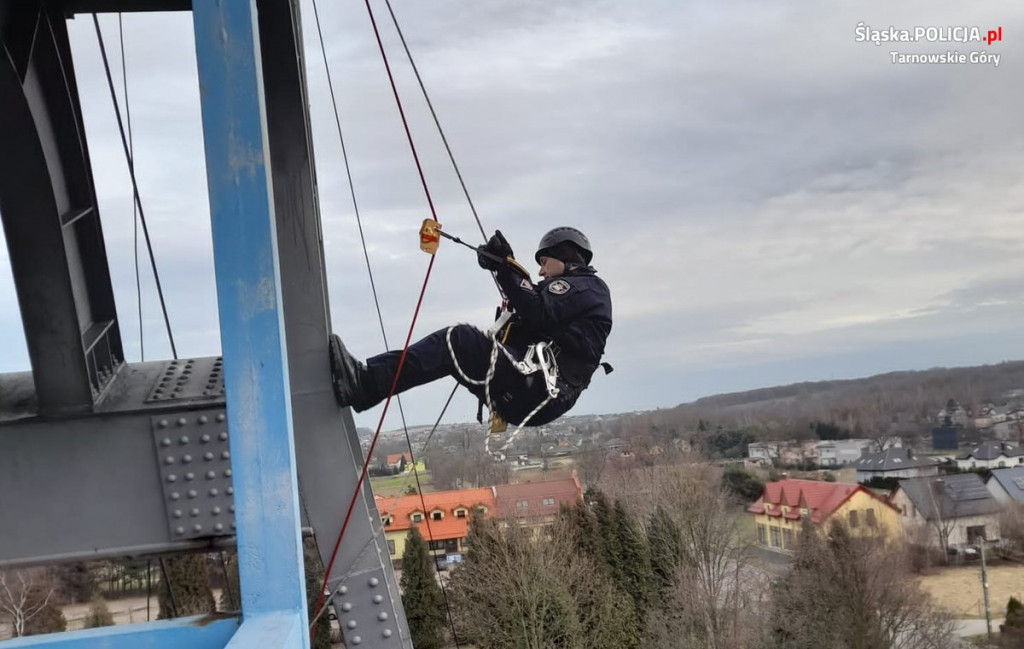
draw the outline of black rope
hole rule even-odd
[[[171,582],[168,575],[164,558],[160,558],[159,563],[163,581],[166,585],[170,603],[171,605],[172,613],[171,618],[178,618],[178,609]]]
[[[221,550],[219,553],[222,566],[221,565],[225,580],[225,589],[228,596],[227,601],[232,608],[231,612],[241,608],[241,604],[240,597],[237,596],[234,590],[225,555],[225,551]],[[228,612],[226,606],[224,612]]]
[[[409,62],[443,143],[472,213],[484,240],[488,238],[486,234],[452,151],[428,93],[396,17],[391,4],[389,0],[385,0],[386,5]]]
[[[121,139],[132,184],[134,199],[143,231],[153,273],[173,358],[178,358],[155,258],[140,196],[136,179],[133,160],[129,147],[117,99],[109,63],[97,15],[93,13],[93,19],[110,92],[116,115]]]
[[[140,348],[140,361],[145,361],[141,285],[139,265],[138,228],[138,209],[133,200],[133,239],[134,261]],[[122,81],[125,106],[129,154],[133,161],[134,158],[133,136],[127,80],[126,59],[123,35],[123,26],[122,13],[118,12],[118,25],[122,75]]]

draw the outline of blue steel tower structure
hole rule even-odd
[[[215,620],[191,618],[15,639],[7,647],[131,648],[309,647],[300,530],[312,527],[322,551],[330,552],[351,498],[358,502],[328,583],[347,647],[412,647],[372,492],[365,483],[355,493],[362,457],[350,412],[338,408],[332,395],[328,348],[330,325],[297,0],[21,0],[0,5],[0,209],[32,370],[0,375],[0,569],[114,557],[152,557],[238,545],[242,615]],[[93,12],[191,10],[194,23],[223,357],[127,363],[124,357],[65,21],[71,15]]]

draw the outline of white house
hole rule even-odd
[[[996,500],[1005,506],[1011,504],[1024,505],[1024,465],[992,470],[986,483],[986,487]]]
[[[859,458],[850,465],[856,469],[856,482],[866,482],[876,477],[885,478],[911,478],[937,476],[939,471],[939,462],[932,458],[915,456],[911,448],[890,448],[884,452],[865,455]]]
[[[989,440],[980,443],[956,458],[957,467],[962,470],[968,470],[980,468],[994,469],[1020,465],[1024,465],[1024,449],[1013,443]]]
[[[1002,507],[985,486],[980,477],[975,472],[943,476],[901,480],[890,500],[900,510],[904,533],[911,542],[925,544],[943,549],[956,548],[975,543],[979,538],[991,541],[999,539],[999,517]]]
[[[748,444],[748,459],[763,466],[771,466],[780,456],[780,446],[789,442],[757,442]]]
[[[844,440],[832,440],[817,442],[819,465],[830,467],[839,467],[851,464],[866,453],[876,449],[878,445],[869,439],[848,439]]]

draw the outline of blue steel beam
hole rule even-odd
[[[262,635],[260,646],[309,648],[308,633],[293,631],[307,627],[298,491],[272,186],[268,170],[269,152],[255,1],[195,0],[193,12],[211,214],[229,429],[235,471],[237,538],[243,622],[237,638],[227,646],[241,646]]]
[[[43,646],[49,649],[181,649],[186,647],[190,649],[222,649],[232,637],[238,635],[239,626],[236,618],[209,621],[204,615],[149,623],[83,630],[64,633],[13,639],[2,642],[3,649],[38,649]],[[254,643],[248,646],[271,646]]]

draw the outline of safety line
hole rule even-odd
[[[134,261],[140,348],[140,361],[145,362],[143,318],[140,273],[139,267],[138,214],[137,206],[133,203],[133,239]],[[119,40],[122,74],[122,82],[125,105],[129,151],[130,156],[134,160],[133,134],[127,80],[126,58],[123,34],[123,13],[118,11],[118,22]]]
[[[114,106],[122,144],[124,151],[132,184],[134,199],[138,212],[144,235],[166,328],[173,359],[178,359],[168,314],[153,250],[135,175],[134,164],[129,148],[112,77],[111,71],[97,14],[92,15],[110,92]]]

